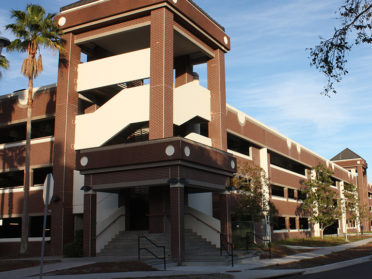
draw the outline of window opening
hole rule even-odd
[[[307,167],[306,166],[288,158],[278,154],[274,152],[270,152],[270,164],[274,165],[287,170],[297,173],[301,175],[306,175],[306,171]]]

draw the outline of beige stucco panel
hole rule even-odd
[[[130,124],[140,122],[149,121],[149,94],[150,90],[149,85],[145,85],[128,89],[124,89],[112,98],[97,110],[93,113],[76,116],[75,137],[75,150],[98,147],[102,145]]]
[[[145,49],[123,54],[113,56],[85,63],[79,64],[78,69],[78,74],[77,91],[82,91],[125,82],[130,81],[149,78],[150,76],[150,48]]]

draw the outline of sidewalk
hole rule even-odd
[[[371,256],[333,264],[305,269],[289,270],[252,270],[252,269],[271,265],[288,263],[304,259],[312,258],[355,247],[361,246],[372,241],[372,238],[366,239],[341,245],[321,248],[308,252],[277,259],[253,260],[246,259],[233,267],[229,266],[203,266],[199,265],[185,266],[170,266],[167,271],[137,272],[113,273],[107,273],[80,275],[52,275],[48,276],[44,275],[43,278],[64,279],[101,279],[124,278],[145,278],[149,276],[159,276],[182,275],[203,274],[222,273],[231,275],[236,279],[265,278],[273,278],[279,276],[303,273],[314,273],[343,267],[371,260]],[[58,263],[45,265],[44,270],[45,273],[53,271],[91,264],[97,262],[108,261],[108,258],[102,258],[98,257],[96,258],[61,259],[62,261]],[[39,266],[28,268],[5,272],[0,272],[0,278],[11,278],[17,279],[28,278],[31,276],[35,276],[39,277]],[[113,261],[120,261],[120,258],[114,258]]]

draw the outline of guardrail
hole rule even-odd
[[[163,260],[164,271],[165,269],[166,271],[166,247],[157,244],[147,237],[145,236],[138,236],[138,261],[141,261],[141,252],[142,250],[146,251],[157,259],[162,260]],[[162,248],[163,250],[163,257],[160,257],[146,247],[141,247],[141,239],[147,240],[147,242],[157,248]]]

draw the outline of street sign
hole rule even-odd
[[[43,225],[42,238],[41,256],[40,265],[40,277],[38,278],[42,279],[43,275],[44,258],[45,246],[45,236],[46,224],[47,220],[48,206],[50,203],[51,199],[53,195],[54,187],[54,181],[52,173],[48,173],[44,182],[43,193],[44,206],[45,204],[44,211]]]
[[[54,188],[54,181],[52,173],[49,173],[46,177],[46,178],[44,182],[43,195],[44,204],[48,204],[49,206],[52,196],[53,196]],[[47,188],[49,188],[49,191],[47,191]],[[48,193],[48,198],[47,196]]]

